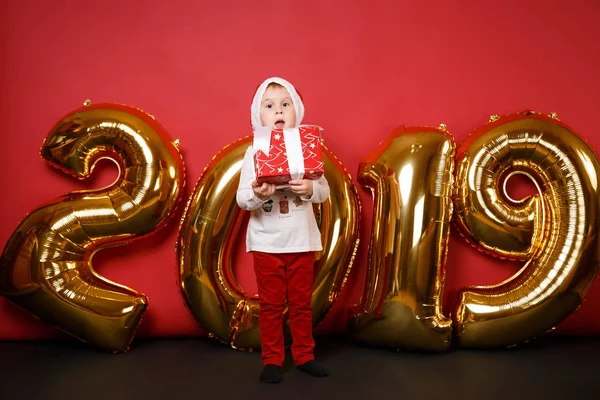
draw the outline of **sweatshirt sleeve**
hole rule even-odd
[[[245,153],[242,165],[241,175],[239,185],[236,194],[236,199],[239,207],[245,210],[254,210],[260,208],[265,201],[258,198],[255,194],[251,184],[255,179],[254,164],[252,152],[252,146],[250,146]]]
[[[323,174],[319,179],[313,181],[313,194],[311,198],[301,196],[301,200],[308,201],[314,203],[322,203],[328,198],[330,193],[330,189],[327,180]]]

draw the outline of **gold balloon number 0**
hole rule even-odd
[[[65,116],[49,133],[41,150],[41,156],[58,169],[83,180],[91,174],[96,162],[102,158],[112,159],[119,167],[119,176],[111,186],[100,190],[71,192],[34,210],[24,219],[12,234],[0,258],[0,294],[44,321],[92,344],[111,351],[120,352],[127,350],[147,306],[147,296],[101,277],[94,271],[91,262],[94,253],[106,247],[121,245],[154,232],[165,224],[173,212],[181,194],[184,183],[184,167],[182,158],[165,131],[151,116],[138,109],[116,104],[98,104],[80,108]]]
[[[244,153],[251,143],[251,137],[246,137],[224,148],[206,168],[199,180],[188,203],[181,225],[177,249],[181,290],[188,306],[194,316],[210,335],[235,348],[250,350],[260,348],[260,339],[258,331],[258,299],[247,294],[235,279],[232,270],[232,251],[240,234],[240,227],[249,214],[237,207],[236,196]],[[360,203],[356,189],[349,175],[338,160],[325,146],[324,148],[325,174],[331,189],[331,195],[325,203],[314,206],[323,239],[323,251],[317,254],[315,265],[316,274],[312,298],[313,326],[317,325],[325,316],[336,300],[347,279],[359,242]],[[289,343],[289,328],[286,328],[286,337]]]

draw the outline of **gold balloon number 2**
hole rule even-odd
[[[10,238],[0,258],[0,294],[44,321],[96,346],[115,352],[127,351],[147,304],[147,296],[101,277],[94,271],[91,262],[94,253],[106,247],[121,245],[154,232],[165,224],[173,212],[180,197],[184,183],[183,159],[165,131],[151,116],[138,109],[116,104],[99,104],[85,106],[70,113],[53,128],[45,140],[41,152],[42,157],[59,169],[80,179],[88,178],[99,158],[112,159],[119,166],[119,176],[111,186],[100,190],[72,192],[34,210],[19,225]]]

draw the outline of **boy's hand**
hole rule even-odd
[[[275,186],[276,185],[265,182],[260,186],[259,187],[256,181],[256,180],[252,182],[252,187],[255,194],[258,198],[264,201],[268,200],[273,194],[275,191]]]
[[[308,197],[312,197],[313,193],[313,180],[303,179],[301,180],[293,180],[289,181],[290,189],[295,193],[301,196]]]

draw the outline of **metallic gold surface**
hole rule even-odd
[[[444,127],[436,128],[398,128],[370,154],[360,161],[358,177],[359,183],[371,189],[374,195],[374,210],[366,280],[362,298],[351,329],[354,337],[363,342],[377,346],[406,350],[441,351],[448,349],[451,339],[452,321],[443,315],[441,309],[441,295],[443,290],[449,226],[452,213],[451,189],[455,147],[453,138]]]
[[[458,150],[455,194],[455,220],[460,231],[471,244],[480,250],[498,257],[526,261],[522,269],[506,281],[492,286],[468,288],[460,292],[454,317],[457,341],[460,346],[482,348],[511,346],[526,341],[551,329],[577,309],[598,271],[600,264],[600,238],[598,233],[600,222],[600,198],[598,193],[599,161],[591,149],[575,132],[552,116],[547,116],[532,111],[502,117],[485,125],[468,137]],[[522,174],[531,178],[539,193],[515,202],[506,192],[506,179],[514,174]]]
[[[192,313],[209,335],[234,348],[248,350],[261,348],[258,327],[258,298],[246,294],[233,275],[232,268],[232,249],[236,245],[242,223],[250,214],[239,208],[236,201],[236,195],[244,153],[251,142],[251,137],[246,137],[226,147],[214,157],[200,178],[188,203],[182,220],[177,248],[181,289],[186,302]],[[331,190],[330,198],[320,205],[314,205],[322,237],[323,251],[316,254],[315,268],[317,272],[313,289],[313,326],[317,325],[325,316],[335,301],[346,280],[354,258],[359,240],[360,204],[356,189],[350,177],[330,151],[324,146],[325,175]]]
[[[0,294],[47,323],[51,324],[89,343],[111,351],[126,351],[135,333],[141,317],[147,306],[147,297],[133,290],[103,278],[94,271],[91,262],[94,253],[107,247],[123,244],[153,232],[165,224],[174,211],[184,183],[184,169],[182,157],[172,144],[165,130],[144,112],[124,105],[99,104],[85,106],[68,114],[51,130],[41,149],[41,156],[54,166],[80,179],[90,176],[97,161],[104,158],[114,161],[119,167],[119,176],[113,184],[103,189],[68,193],[32,211],[18,226],[7,243],[0,260]]]

